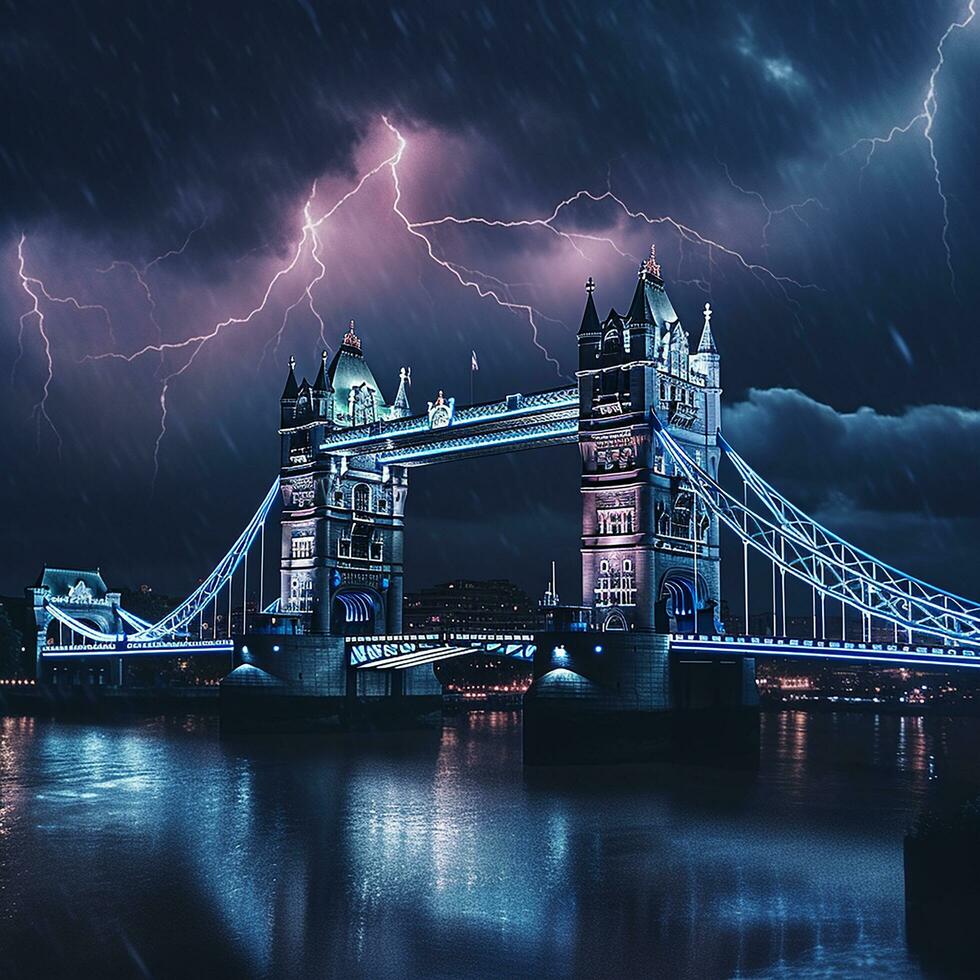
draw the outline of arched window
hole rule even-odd
[[[370,491],[368,486],[364,484],[359,484],[355,486],[353,493],[353,510],[365,512],[370,510]]]
[[[624,559],[623,564],[623,573],[631,573],[633,568],[632,561],[631,559]]]
[[[600,565],[600,573],[607,573],[609,570],[609,564],[607,560],[601,560]]]

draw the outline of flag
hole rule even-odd
[[[475,350],[471,350],[471,372],[479,370],[479,366]]]

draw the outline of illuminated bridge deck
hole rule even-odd
[[[719,655],[832,660],[887,664],[892,666],[963,667],[980,667],[980,652],[975,648],[947,646],[931,646],[896,643],[866,643],[836,640],[718,635],[671,634],[670,651],[682,655]]]
[[[533,634],[498,634],[463,632],[407,634],[363,637],[349,640],[346,645],[350,665],[355,668],[402,669],[471,654],[481,654],[519,659],[529,661],[533,660],[536,649]]]
[[[226,638],[214,640],[136,641],[121,641],[117,643],[110,643],[46,646],[41,652],[41,656],[46,659],[74,659],[88,657],[129,657],[170,656],[178,657],[210,655],[230,655],[234,648],[234,640]]]

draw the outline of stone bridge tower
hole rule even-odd
[[[582,603],[593,608],[595,626],[607,630],[645,630],[689,632],[714,629],[720,600],[718,524],[676,477],[670,460],[660,452],[651,423],[653,412],[700,465],[716,476],[719,458],[716,434],[720,424],[720,360],[710,328],[711,307],[706,304],[703,329],[696,353],[691,352],[688,337],[667,295],[653,248],[650,259],[643,263],[629,309],[624,317],[613,308],[601,322],[594,301],[594,282],[588,280],[586,305],[578,336],[582,518]]]
[[[352,320],[343,342],[328,367],[325,351],[315,381],[297,383],[292,360],[281,402],[281,483],[283,495],[280,612],[308,615],[311,632],[335,635],[397,633],[401,628],[403,588],[403,533],[408,473],[404,467],[380,465],[373,455],[340,457],[321,450],[324,436],[337,430],[409,415],[405,369],[393,405],[387,405],[365,357]]]

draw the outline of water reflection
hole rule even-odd
[[[209,719],[150,720],[126,726],[93,726],[10,718],[0,721],[0,937],[6,976],[226,974],[303,977],[484,976],[493,973],[550,976],[632,975],[714,976],[922,975],[904,943],[900,836],[921,803],[972,778],[979,737],[975,721],[786,713],[763,716],[761,768],[751,773],[668,766],[522,771],[519,716],[507,713],[462,716],[439,733],[223,740]]]

